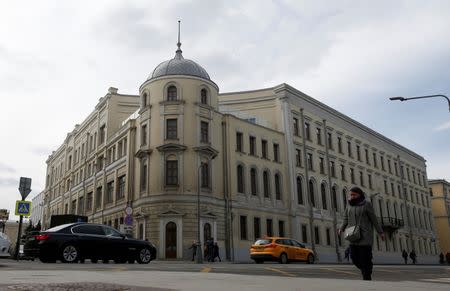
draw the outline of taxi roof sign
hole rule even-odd
[[[31,201],[25,201],[17,200],[16,203],[15,211],[15,215],[19,216],[30,216],[31,212]]]

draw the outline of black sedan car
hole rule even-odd
[[[106,261],[113,260],[117,263],[133,262],[136,261],[141,264],[146,264],[156,258],[156,247],[148,241],[130,239],[113,228],[105,225],[86,223],[71,223],[54,227],[40,233],[29,238],[25,244],[24,249],[25,256],[35,257],[39,258],[42,262],[53,262],[60,260],[65,263],[84,262],[85,259],[89,259],[94,263],[100,260]]]

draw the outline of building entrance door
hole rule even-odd
[[[166,224],[165,235],[165,257],[166,259],[170,259],[177,258],[177,227],[175,223],[174,222],[170,222]]]

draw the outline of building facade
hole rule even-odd
[[[41,222],[43,217],[44,203],[44,192],[41,192],[35,196],[32,200],[31,209],[31,213],[29,218],[32,222],[33,226],[35,226],[40,222]]]
[[[450,184],[448,181],[441,179],[434,179],[428,181],[430,189],[431,202],[432,206],[432,210],[436,227],[436,232],[439,239],[440,252],[444,254],[450,251]]]
[[[254,91],[222,93],[203,68],[195,62],[183,58],[179,42],[175,57],[158,65],[146,81],[140,86],[138,95],[122,95],[113,87],[101,98],[94,111],[68,135],[64,143],[47,159],[47,178],[45,192],[44,227],[48,225],[51,214],[71,213],[88,216],[90,222],[104,223],[118,228],[126,222],[124,210],[128,206],[132,208],[132,223],[135,237],[150,240],[158,246],[158,257],[162,259],[186,259],[190,257],[189,247],[199,236],[202,243],[211,236],[218,242],[224,257],[234,261],[249,261],[249,246],[258,238],[267,235],[289,236],[313,246],[321,261],[338,261],[346,246],[342,238],[336,235],[337,225],[341,223],[348,189],[354,185],[362,187],[373,202],[380,220],[389,236],[385,243],[376,239],[375,250],[378,259],[385,262],[400,261],[399,251],[414,248],[424,258],[436,255],[436,249],[424,158],[286,84]],[[196,227],[198,206],[200,215],[200,228]]]

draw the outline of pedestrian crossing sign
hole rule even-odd
[[[15,215],[19,216],[30,216],[31,210],[31,201],[25,201],[17,200],[16,203],[15,211]]]

